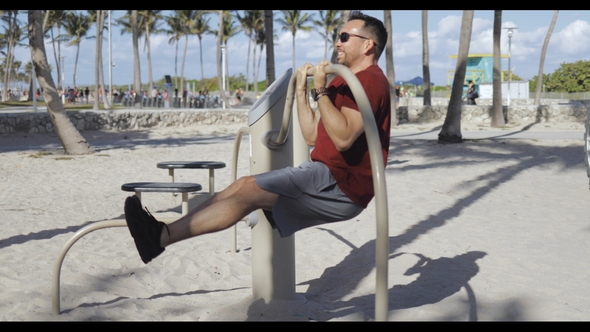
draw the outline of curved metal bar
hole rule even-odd
[[[60,276],[62,263],[69,249],[82,237],[89,233],[100,229],[112,227],[127,227],[125,219],[116,219],[110,220],[96,222],[82,228],[75,233],[64,245],[60,251],[53,268],[52,285],[52,305],[53,313],[59,315],[60,313]]]
[[[342,77],[348,84],[360,110],[362,117],[369,150],[375,195],[376,213],[376,273],[375,320],[387,321],[388,307],[388,262],[389,246],[388,215],[387,196],[384,171],[384,164],[378,132],[371,106],[362,86],[355,75],[346,66],[336,64],[327,66],[324,71],[328,74],[336,74]],[[291,78],[288,90],[281,130],[274,145],[281,145],[286,141],[293,102],[297,76],[295,73]],[[313,68],[308,71],[308,75],[313,75]]]
[[[243,134],[249,134],[249,127],[241,127],[238,131],[234,144],[231,174],[231,183],[235,182],[237,179],[237,164],[240,146]],[[232,238],[232,252],[237,253],[237,224],[232,226],[231,234]]]
[[[107,220],[95,222],[82,228],[75,233],[62,247],[54,264],[52,279],[52,310],[54,314],[59,315],[60,313],[60,280],[61,268],[66,255],[70,248],[82,237],[94,231],[101,229],[113,227],[127,227],[126,220],[124,219],[113,219],[111,220]],[[160,217],[159,220],[163,222],[168,223],[176,220],[176,217]]]

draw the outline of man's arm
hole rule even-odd
[[[332,103],[329,97],[323,96],[318,99],[318,109],[320,113],[323,124],[330,138],[334,144],[337,150],[341,152],[346,151],[351,147],[354,142],[364,131],[364,127],[360,111],[346,107],[342,107],[339,111]],[[325,67],[330,64],[326,59],[317,64],[314,69],[314,84],[318,86],[324,86],[326,81]]]
[[[318,120],[315,113],[311,108],[309,104],[309,100],[307,96],[307,70],[313,67],[311,64],[307,63],[298,69],[297,74],[297,84],[296,88],[297,108],[298,118],[303,136],[307,145],[314,146],[317,136],[317,126]]]

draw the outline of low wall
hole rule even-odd
[[[510,107],[504,106],[503,109],[505,119],[511,123],[559,122],[585,122],[587,111],[590,107],[580,103],[576,105],[543,105],[539,106],[529,105],[511,105]],[[447,105],[443,106],[399,106],[397,112],[399,123],[414,123],[444,121],[447,111]],[[489,123],[491,118],[492,105],[462,105],[461,120],[465,122],[474,123]]]
[[[131,130],[143,128],[198,125],[247,123],[248,110],[209,110],[197,109],[169,110],[155,109],[151,110],[84,111],[69,111],[68,115],[78,130]],[[580,103],[573,105],[548,105],[538,106],[521,104],[503,108],[505,117],[510,123],[559,122],[585,122],[588,106]],[[0,113],[0,134],[17,132],[32,133],[50,133],[55,131],[47,112],[33,113]],[[399,106],[397,112],[399,123],[419,123],[444,121],[447,109],[447,105],[441,105],[428,107],[416,105],[417,106]],[[491,116],[491,106],[481,105],[473,106],[465,104],[462,108],[462,121],[469,123],[489,123]]]
[[[81,131],[88,130],[130,130],[143,128],[179,126],[185,126],[197,124],[205,125],[218,124],[247,123],[247,110],[205,110],[201,109],[165,110],[128,110],[106,111],[69,111],[68,115],[77,129]],[[47,112],[41,113],[0,113],[0,133],[24,132],[29,133],[49,133],[54,132],[54,127]]]

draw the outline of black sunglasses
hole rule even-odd
[[[350,37],[356,37],[367,40],[370,40],[370,38],[354,34],[351,34],[346,32],[342,32],[342,33],[338,35],[339,40],[344,43],[348,41]],[[377,45],[376,43],[373,44]]]

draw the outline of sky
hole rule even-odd
[[[553,11],[537,11],[533,10],[517,11],[508,10],[502,12],[502,27],[517,27],[511,39],[511,66],[515,74],[525,79],[532,79],[538,72],[541,49],[553,16]],[[581,60],[590,60],[590,11],[560,11],[548,48],[544,66],[544,73],[552,73],[564,62],[569,63]],[[456,59],[448,58],[458,53],[462,10],[428,11],[428,28],[431,81],[437,85],[447,85],[447,72],[455,69]],[[396,80],[406,81],[422,74],[422,40],[421,11],[392,10],[392,37]],[[133,84],[133,54],[131,34],[120,34],[120,27],[113,26],[112,40],[113,84],[118,85]],[[175,44],[168,44],[170,37],[164,34],[151,36],[152,66],[154,80],[160,79],[165,75],[173,76],[176,49]],[[493,10],[476,10],[474,14],[470,53],[492,53]],[[317,31],[299,31],[296,36],[296,66],[300,66],[307,62],[316,63],[324,58],[324,41]],[[248,49],[248,38],[241,32],[228,40],[227,49],[229,75],[246,74],[246,64]],[[275,56],[276,78],[292,66],[292,36],[290,32],[282,30],[280,23],[275,22]],[[95,39],[82,40],[77,68],[76,85],[81,86],[94,84]],[[200,79],[199,39],[191,35],[188,39],[184,77],[190,79]],[[217,75],[215,58],[216,36],[206,35],[202,39],[204,75],[207,79]],[[66,47],[62,44],[61,53],[65,58],[65,85],[72,85],[76,46]],[[140,50],[141,82],[148,83],[147,55],[141,39]],[[108,42],[103,42],[103,55],[105,82],[108,85]],[[22,47],[16,50],[16,59],[25,62],[30,61],[30,51]],[[503,28],[501,40],[501,54],[508,54],[509,37]],[[178,48],[178,75],[181,70],[183,49],[186,43],[182,38]],[[51,43],[47,40],[46,47],[48,58],[54,69],[55,63]],[[383,11],[365,10],[366,14],[383,20]],[[212,29],[217,29],[218,14],[211,14],[209,24]],[[265,80],[265,59],[263,55],[260,67],[259,80]],[[124,15],[125,11],[112,11],[113,20]],[[320,19],[318,11],[306,11],[316,19]],[[379,61],[380,67],[385,71],[384,53]],[[502,59],[502,69],[507,70],[508,59]],[[283,15],[280,11],[274,11],[275,20]],[[22,14],[21,21],[26,24],[27,16]],[[95,35],[94,27],[88,35]],[[57,82],[56,69],[52,73]],[[250,64],[250,77],[253,72]]]

